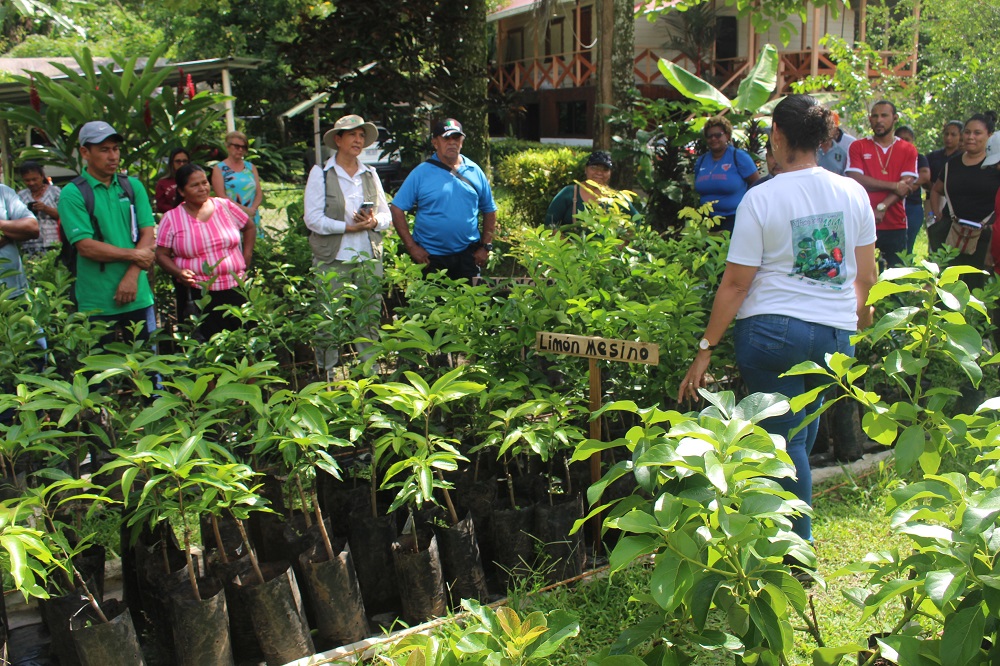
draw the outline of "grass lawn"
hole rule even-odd
[[[864,477],[854,481],[840,478],[816,488],[814,530],[821,574],[828,575],[845,565],[863,559],[867,553],[904,545],[907,539],[892,536],[881,498],[897,481],[891,468],[881,471],[876,468]],[[586,658],[614,642],[621,630],[642,618],[643,606],[628,601],[631,595],[648,591],[649,570],[638,566],[609,578],[603,578],[572,589],[561,589],[546,595],[536,595],[522,601],[525,609],[546,611],[562,608],[578,615],[582,628],[581,635],[564,644],[559,655],[552,655],[551,666],[578,666],[586,663]],[[829,646],[865,641],[868,635],[882,630],[882,621],[878,616],[859,625],[860,611],[845,598],[843,592],[862,583],[856,577],[844,577],[829,581],[825,590],[817,586],[810,589],[823,641]],[[796,649],[792,657],[792,664],[811,664],[816,642],[805,630],[802,621],[792,621],[796,629]],[[719,653],[700,657],[695,663],[709,665],[734,663],[731,656]]]

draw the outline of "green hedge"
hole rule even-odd
[[[585,150],[560,147],[514,153],[496,161],[495,176],[496,184],[507,189],[513,198],[515,212],[524,216],[527,222],[537,225],[543,224],[547,208],[553,197],[564,187],[584,177],[584,162],[588,154]]]
[[[544,144],[540,142],[521,139],[512,139],[508,138],[498,139],[493,138],[490,142],[490,151],[492,163],[497,164],[505,158],[518,153],[529,151],[547,150],[554,147],[550,144]]]

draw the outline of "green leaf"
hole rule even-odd
[[[879,280],[870,290],[867,304],[871,305],[879,302],[887,297],[902,293],[910,293],[923,290],[921,286],[917,284],[907,283],[900,283],[883,280]]]
[[[898,431],[898,425],[890,416],[869,411],[865,413],[862,419],[862,428],[869,437],[877,442],[886,446],[891,446],[895,441]]]
[[[230,404],[240,401],[245,402],[253,407],[258,414],[264,414],[264,409],[261,390],[260,386],[255,384],[242,384],[231,382],[226,384],[220,385],[211,391],[208,398],[211,402],[225,404]]]
[[[609,568],[612,573],[628,565],[639,557],[649,554],[655,551],[659,542],[658,540],[648,536],[628,536],[621,539],[616,545],[609,558]]]
[[[670,552],[662,552],[656,558],[656,564],[650,580],[650,591],[657,604],[667,612],[672,612],[683,602],[683,595],[690,586],[690,568],[684,560]]]
[[[790,409],[786,397],[780,394],[766,393],[754,393],[741,400],[733,412],[733,418],[745,420],[755,424],[767,419],[784,414]]]
[[[762,49],[754,66],[739,85],[738,92],[734,105],[735,111],[743,111],[754,112],[767,102],[777,86],[777,77],[779,62],[779,57],[775,46],[767,43]]]
[[[712,85],[681,67],[665,59],[660,59],[658,65],[659,70],[670,85],[687,98],[697,101],[709,108],[721,110],[732,107],[732,101]]]
[[[628,532],[658,535],[663,531],[654,516],[640,510],[633,510],[616,519],[618,529]]]
[[[535,659],[542,659],[551,655],[568,639],[578,636],[581,630],[579,619],[571,613],[561,610],[556,610],[546,614],[546,622],[547,630],[544,636],[544,640],[536,647],[530,651],[530,658]]]
[[[887,600],[909,591],[921,584],[921,581],[915,580],[906,580],[898,579],[890,581],[882,586],[877,592],[868,596],[864,602],[865,606],[861,619],[862,622],[881,609]]]
[[[723,466],[714,451],[708,451],[704,457],[706,475],[715,488],[722,493],[728,493],[728,484]]]
[[[693,590],[691,602],[691,617],[699,631],[704,631],[709,611],[712,605],[716,592],[725,579],[720,573],[709,573],[696,583]]]
[[[600,666],[647,666],[645,662],[637,657],[630,655],[616,655],[612,656],[606,657],[599,662]]]
[[[925,448],[926,436],[923,428],[919,425],[912,425],[905,428],[899,437],[894,449],[897,469],[904,474],[908,473],[924,452]]]
[[[955,599],[963,592],[965,585],[965,575],[963,571],[957,568],[947,570],[933,571],[926,574],[924,587],[926,592],[931,600],[940,610],[944,611],[946,605]]]
[[[981,603],[946,616],[944,630],[941,641],[940,654],[948,656],[948,666],[965,666],[971,663],[976,659],[975,663],[979,663],[978,658],[984,635],[986,618]]]
[[[853,657],[857,653],[868,648],[858,643],[854,643],[835,647],[824,647],[815,649],[812,654],[813,662],[813,666],[840,666],[844,656],[850,655]]]
[[[784,633],[781,626],[781,621],[762,594],[750,599],[748,604],[750,617],[757,629],[763,634],[767,641],[769,649],[774,653],[779,654],[786,651],[791,646],[786,646],[784,640]]]

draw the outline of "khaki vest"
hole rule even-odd
[[[309,240],[313,255],[313,266],[331,265],[337,258],[343,239],[343,234],[322,235],[315,232],[310,232]],[[325,185],[326,203],[324,211],[325,216],[331,219],[341,220],[345,218],[345,201],[335,169],[332,165],[325,173]],[[377,191],[372,170],[366,170],[362,175],[362,185],[364,200],[377,203]],[[371,246],[371,257],[381,262],[383,251],[381,233],[373,230],[368,230],[368,235]]]

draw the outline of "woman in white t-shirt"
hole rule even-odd
[[[805,393],[818,384],[809,376],[780,377],[791,367],[808,359],[823,365],[826,354],[838,351],[853,355],[850,335],[871,324],[872,309],[864,304],[876,279],[874,215],[865,190],[854,181],[816,166],[816,150],[833,130],[832,113],[808,95],[791,95],[775,107],[770,142],[782,172],[772,180],[750,190],[739,205],[724,274],[713,304],[711,316],[696,356],[678,392],[677,400],[698,399],[697,390],[703,386],[713,350],[735,317],[735,358],[749,392],[780,393],[790,398]],[[761,424],[771,433],[783,436],[796,469],[796,479],[781,479],[782,486],[810,505],[812,488],[808,457],[816,437],[818,420],[788,440],[788,433],[822,403],[822,397],[802,411],[768,419]],[[811,521],[807,515],[793,520],[794,532],[811,541]]]

